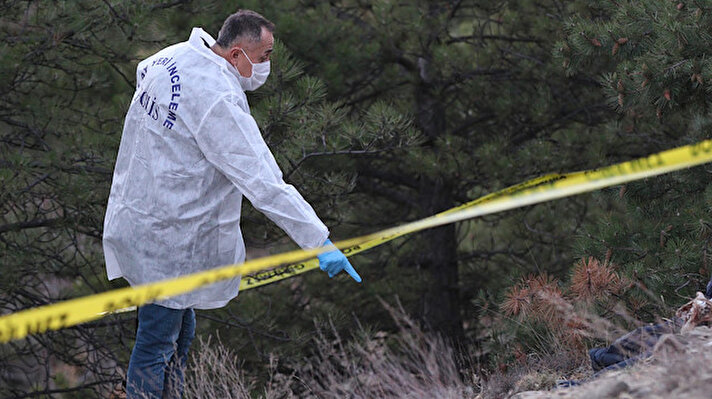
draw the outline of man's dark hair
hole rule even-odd
[[[223,48],[228,48],[236,42],[243,39],[247,39],[252,42],[259,42],[261,39],[262,27],[264,27],[270,32],[274,32],[275,25],[261,15],[251,10],[238,10],[237,12],[227,17],[222,27],[219,32],[218,37],[216,41],[219,46]]]

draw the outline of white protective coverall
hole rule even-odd
[[[224,59],[208,48],[216,41],[200,28],[194,28],[188,41],[168,47],[138,64],[137,87],[126,116],[104,223],[103,243],[108,279],[123,277],[133,286],[179,276],[245,260],[245,249],[239,225],[242,196],[246,196],[255,207],[269,217],[303,248],[314,248],[323,244],[330,232],[295,188],[283,181],[282,174],[250,113],[246,96],[237,79],[239,72]],[[199,290],[153,303],[176,309],[193,308],[205,309],[222,307],[238,294],[240,278],[214,283]]]

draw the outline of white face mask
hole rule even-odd
[[[254,64],[247,55],[243,49],[241,50],[252,67],[252,73],[250,77],[243,77],[238,71],[238,78],[242,88],[246,91],[250,91],[255,90],[264,84],[270,72],[270,61],[266,61],[261,63]]]

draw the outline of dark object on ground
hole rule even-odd
[[[582,381],[576,380],[557,380],[556,383],[556,388],[565,388],[582,385]]]
[[[658,324],[639,327],[614,341],[610,346],[603,348],[592,348],[589,352],[593,370],[598,373],[598,372],[622,368],[629,366],[641,359],[649,357],[652,353],[653,348],[659,339],[664,334],[671,334],[679,331],[683,323],[682,319],[677,318]]]
[[[678,309],[673,318],[662,323],[648,326],[639,327],[613,342],[608,348],[592,348],[589,352],[593,370],[598,374],[603,371],[622,368],[633,364],[639,360],[649,357],[661,336],[665,334],[684,333],[699,325],[709,325],[712,321],[712,301],[708,300],[701,292],[697,292],[696,297]],[[712,280],[707,287],[707,297],[712,293]]]

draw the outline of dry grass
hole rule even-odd
[[[277,372],[277,359],[271,359],[268,367],[270,380],[260,383],[240,366],[237,354],[222,345],[219,339],[198,342],[192,353],[186,384],[186,398],[262,398],[266,399],[289,398],[433,398],[482,399],[515,397],[524,398],[551,397],[557,381],[563,379],[586,379],[592,374],[585,344],[593,339],[606,344],[621,336],[629,329],[597,315],[588,305],[593,301],[608,301],[629,284],[616,274],[614,265],[589,258],[581,261],[573,274],[573,284],[567,287],[548,276],[529,276],[511,289],[503,308],[510,320],[523,325],[532,322],[547,327],[535,333],[528,347],[511,338],[508,344],[512,355],[508,363],[500,363],[501,368],[480,378],[473,370],[460,370],[454,349],[439,336],[426,333],[398,306],[384,305],[400,329],[398,333],[360,331],[356,336],[342,337],[333,326],[316,330],[311,356],[296,364],[291,363],[281,369],[295,370],[288,375]],[[646,362],[648,368],[612,372],[582,387],[556,391],[556,397],[605,397],[615,391],[633,397],[670,397],[671,392],[688,397],[697,397],[698,384],[707,384],[707,392],[712,388],[712,351],[684,349],[677,336],[664,338],[656,350],[654,360]],[[639,324],[626,308],[609,307],[618,320],[628,324]],[[529,390],[531,397],[517,394]],[[697,336],[696,347],[704,345]],[[709,338],[712,342],[712,330],[706,330]]]
[[[221,343],[218,337],[213,344],[211,337],[205,340],[198,336],[197,348],[192,351],[192,357],[185,383],[185,398],[214,398],[237,399],[250,398],[250,392],[254,387],[247,379],[235,353]]]
[[[316,356],[306,374],[306,380],[314,395],[325,398],[342,398],[347,397],[355,399],[368,398],[475,398],[476,387],[469,386],[463,382],[458,369],[453,349],[440,337],[424,333],[415,322],[407,316],[401,308],[393,308],[384,304],[400,328],[400,333],[393,337],[387,337],[383,333],[374,337],[366,337],[347,345],[337,334],[329,336],[322,333],[316,341]],[[386,344],[387,339],[392,345]]]
[[[231,399],[250,399],[254,398],[273,399],[280,399],[295,398],[290,386],[294,376],[286,376],[276,371],[277,361],[271,356],[268,367],[270,378],[264,386],[258,386],[254,379],[247,374],[239,361],[238,354],[224,345],[218,337],[214,339],[210,336],[206,341],[199,336],[197,344],[192,353],[186,377],[184,397],[191,399],[211,399],[216,398]]]
[[[240,364],[236,353],[222,345],[219,339],[199,340],[192,354],[186,384],[186,398],[262,398],[266,399],[291,398],[413,398],[440,398],[475,399],[508,398],[528,399],[553,397],[568,398],[594,397],[659,398],[675,397],[708,398],[712,383],[712,328],[697,327],[685,335],[664,336],[656,347],[653,358],[629,369],[610,372],[595,380],[578,387],[553,390],[557,381],[564,378],[585,379],[592,374],[585,351],[576,353],[559,341],[563,336],[551,332],[540,339],[554,346],[549,352],[529,353],[521,347],[515,350],[518,354],[508,368],[481,379],[470,371],[460,370],[452,347],[439,337],[425,332],[399,308],[384,304],[400,328],[397,334],[360,332],[357,337],[342,338],[334,328],[317,329],[312,355],[298,364],[289,364],[294,373],[287,375],[277,372],[277,359],[271,359],[268,367],[271,377],[267,383],[258,384]],[[581,312],[561,296],[554,295],[537,299],[549,301],[552,317],[565,324],[572,320],[580,324],[580,336],[616,339],[622,331],[603,318]],[[540,279],[536,284],[548,285],[548,279]]]
[[[481,391],[479,398],[484,399],[496,399],[505,398],[522,391],[554,389],[558,380],[578,379],[590,376],[592,371],[585,351],[575,351],[567,348],[559,342],[560,337],[552,334],[538,338],[541,346],[550,345],[538,352],[528,352],[523,348],[515,348],[515,361],[504,364],[488,374],[483,379]]]
[[[480,392],[476,376],[469,377],[469,384],[463,381],[452,347],[439,337],[425,332],[399,307],[394,308],[384,304],[400,328],[400,333],[393,335],[381,332],[353,337],[347,342],[334,329],[318,330],[314,342],[314,354],[302,364],[292,366],[296,371],[291,375],[279,374],[275,359],[269,365],[271,378],[265,386],[258,386],[240,366],[237,354],[227,348],[217,339],[204,341],[199,339],[189,364],[190,371],[187,376],[185,397],[206,399],[219,398],[239,399],[256,398],[272,399],[283,398],[342,398],[363,399],[394,398],[423,399],[427,398],[458,399],[475,398]]]

